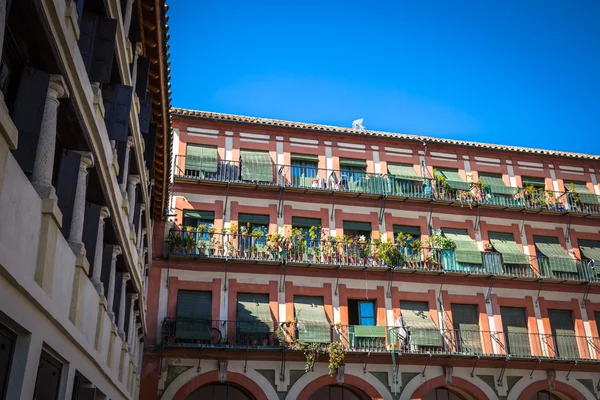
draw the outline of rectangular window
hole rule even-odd
[[[476,243],[470,236],[467,229],[457,229],[443,228],[442,230],[444,236],[451,239],[455,242],[456,246],[455,252],[456,256],[456,261],[459,263],[474,264],[482,264],[482,257]]]
[[[483,173],[479,173],[479,181],[484,182],[486,186],[485,189],[487,193],[491,193],[495,195],[507,195],[514,196],[518,192],[518,188],[514,187],[507,186],[504,181],[501,174]]]
[[[179,290],[177,294],[175,337],[178,340],[211,340],[212,314],[212,292],[206,291]]]
[[[370,240],[372,231],[371,224],[370,222],[343,221],[344,236],[345,235],[355,238],[359,238],[361,236],[365,236],[366,240]]]
[[[309,155],[291,154],[291,170],[292,186],[309,187],[318,187],[317,175],[318,165],[318,156]]]
[[[196,176],[204,179],[206,173],[213,174],[217,172],[218,162],[218,156],[217,147],[196,145],[188,144],[186,148],[185,166],[186,172],[186,176]]]
[[[529,186],[533,187],[534,189],[543,190],[545,189],[545,179],[543,178],[539,178],[522,176],[521,178],[522,182],[522,186],[525,188]]]
[[[470,354],[480,354],[482,349],[481,344],[479,326],[479,315],[477,305],[469,304],[451,304],[451,308],[456,345],[459,352]]]
[[[564,181],[565,190],[572,193],[570,199],[577,201],[584,204],[591,204],[596,205],[600,204],[599,196],[595,195],[587,186],[586,182],[568,181]]]
[[[594,260],[599,268],[600,266],[600,241],[590,240],[585,240],[579,239],[578,244],[580,251],[584,258],[588,260]]]
[[[495,251],[502,254],[503,263],[508,264],[516,264],[529,265],[529,256],[523,253],[517,244],[512,233],[494,232],[488,232],[488,238]]]
[[[436,175],[440,174],[445,178],[447,186],[451,189],[460,190],[465,190],[470,191],[471,187],[469,183],[464,181],[461,177],[457,169],[452,169],[436,168]]]
[[[530,356],[531,354],[526,314],[525,308],[509,307],[500,307],[503,331],[507,340],[508,354],[515,356]]]
[[[197,241],[210,241],[210,237],[208,232],[208,228],[212,228],[214,224],[214,211],[187,210],[183,210],[183,226],[191,227],[197,231],[190,233],[195,236]],[[204,228],[205,225],[207,227],[202,231],[198,231],[199,229]],[[184,236],[186,235],[184,232]]]
[[[242,180],[266,183],[273,183],[273,175],[274,166],[268,151],[240,150],[240,162],[242,170]]]
[[[331,328],[326,316],[324,308],[324,302],[323,297],[313,296],[294,296],[294,316],[297,322],[297,338],[303,342],[316,343],[327,343],[331,341]]]
[[[579,352],[575,332],[573,316],[571,310],[548,310],[548,315],[550,322],[552,333],[555,343],[556,356],[563,358],[579,358]]]
[[[1,326],[0,327],[0,398],[5,399],[8,383],[8,379],[10,375],[12,361],[14,350],[16,335],[11,331]]]
[[[439,330],[431,317],[429,305],[427,302],[407,301],[400,301],[401,316],[404,323],[395,323],[401,340],[407,341],[407,335],[410,335],[410,344],[415,350],[421,346],[426,347],[442,347],[442,337]]]
[[[271,311],[269,304],[269,294],[238,293],[237,298],[237,335],[238,343],[246,343],[255,340],[259,340],[268,339],[268,333],[273,331],[274,327]]]
[[[62,363],[47,352],[43,350],[40,358],[35,386],[34,399],[49,400],[54,400],[58,399],[58,392],[60,383],[62,368]]]
[[[309,247],[319,246],[318,245],[320,238],[321,219],[315,218],[292,217],[292,229],[301,229]],[[311,238],[309,232],[312,227],[320,228],[316,232],[316,238],[314,239]]]
[[[560,243],[558,238],[554,237],[540,236],[534,236],[533,238],[536,249],[536,254],[538,259],[538,263],[542,271],[542,275],[548,276],[552,276],[556,273],[568,273],[573,274],[578,273],[576,261],[568,255]]]
[[[340,158],[340,180],[339,184],[340,190],[357,190],[366,177],[366,160],[350,159],[346,159]]]
[[[244,246],[251,246],[251,243],[265,245],[269,227],[269,215],[245,214],[240,213],[238,216],[238,223],[241,232],[245,232],[249,235],[245,237],[242,235],[239,236],[239,242]],[[263,231],[263,236],[253,240],[250,234],[256,229]]]

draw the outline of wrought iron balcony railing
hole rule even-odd
[[[471,207],[478,205],[501,208],[525,209],[561,213],[600,214],[600,197],[592,193],[580,193],[568,191],[534,190],[527,188],[514,188],[514,194],[503,194],[493,193],[487,188],[480,189],[476,184],[469,190],[454,189],[426,176],[417,181],[404,179],[391,175],[343,170],[323,169],[310,166],[278,165],[255,165],[251,162],[227,161],[218,161],[215,167],[204,169],[186,167],[186,155],[175,155],[175,177],[197,180],[284,187],[320,191],[357,193],[370,195],[422,199],[455,203]]]

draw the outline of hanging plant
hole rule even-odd
[[[345,355],[344,348],[340,340],[334,341],[328,344],[327,349],[329,356],[328,372],[330,377],[338,367],[343,364]]]

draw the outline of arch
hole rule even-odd
[[[541,380],[532,383],[525,388],[518,396],[518,400],[528,400],[536,394],[537,392],[542,391],[558,392],[561,395],[573,400],[586,400],[586,396],[585,396],[571,385],[559,381],[555,381],[555,389],[550,388],[548,380]]]
[[[370,384],[364,380],[352,375],[344,374],[344,387],[346,385],[363,392],[371,398],[375,400],[383,400],[383,396]],[[314,380],[302,389],[297,398],[299,400],[309,400],[310,396],[322,387],[337,384],[337,378],[334,376],[324,375]]]
[[[219,382],[217,370],[215,370],[196,376],[184,384],[176,393],[173,397],[173,400],[185,400],[192,392],[201,387],[211,383]],[[240,373],[228,372],[226,382],[234,383],[244,388],[254,395],[257,400],[268,400],[267,396],[261,387],[249,378]]]
[[[243,399],[248,400],[255,400],[255,396],[246,389],[236,384],[229,382],[222,383],[220,382],[214,382],[202,386],[194,390],[185,400],[196,399],[202,399],[206,400],[210,395],[210,399],[226,400],[232,397],[239,400]],[[232,392],[232,396],[229,395],[231,390]]]
[[[468,396],[475,400],[490,398],[483,392],[483,390],[464,379],[454,376],[452,379],[452,385],[449,387],[455,390],[464,397]],[[410,397],[411,400],[420,400],[430,392],[439,387],[446,387],[446,381],[444,376],[438,376],[427,381],[420,385]]]

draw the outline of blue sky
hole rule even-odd
[[[566,0],[382,1],[304,1],[300,2],[185,0],[171,0],[169,14],[173,106],[203,110],[350,127],[353,119],[364,118],[364,127],[371,129],[504,144],[600,154],[600,1]]]

